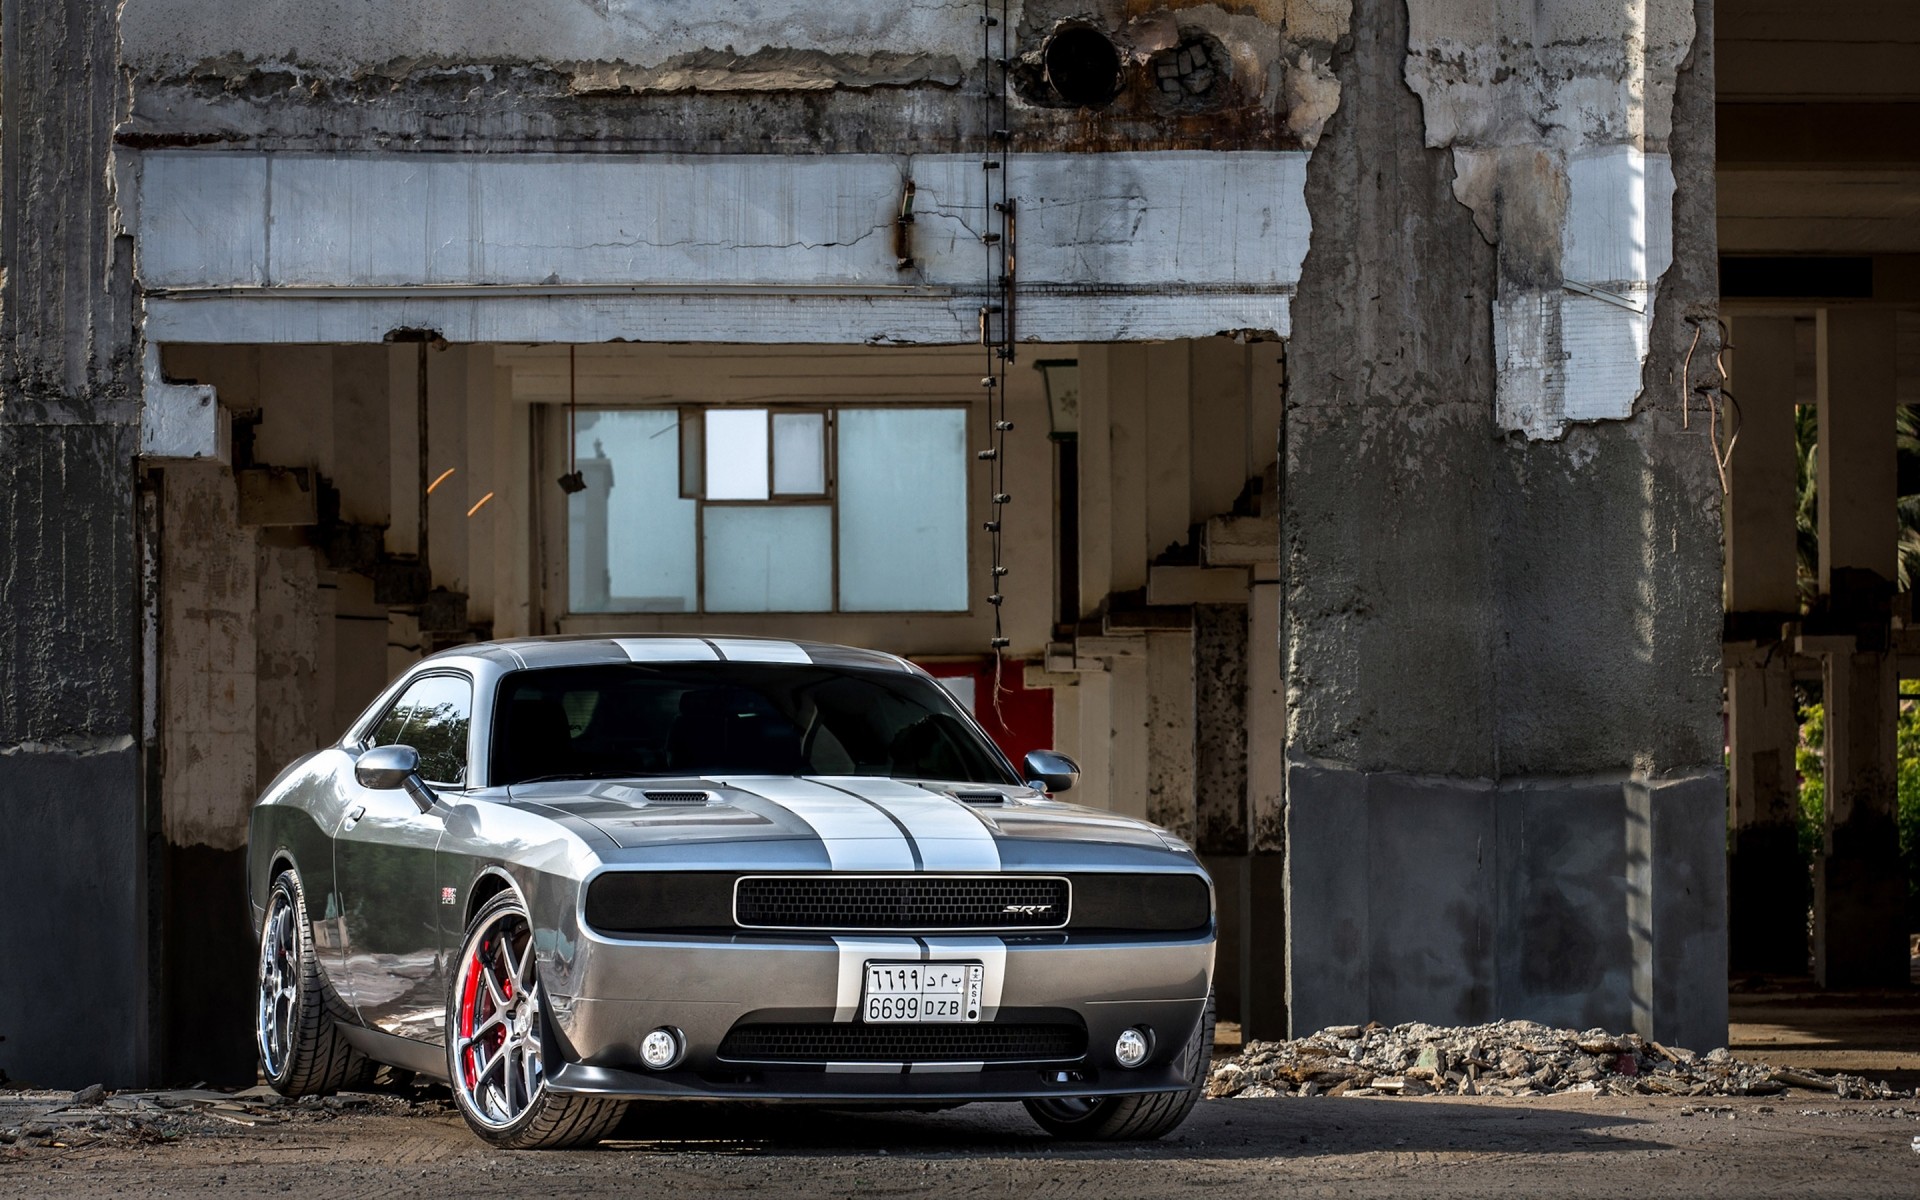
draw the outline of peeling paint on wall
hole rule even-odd
[[[1492,304],[1497,369],[1495,415],[1499,427],[1537,438],[1558,438],[1571,422],[1628,418],[1638,397],[1658,284],[1672,259],[1673,170],[1667,150],[1676,77],[1695,37],[1692,5],[1684,0],[1630,0],[1618,5],[1594,5],[1578,0],[1496,0],[1491,4],[1453,1],[1411,5],[1405,79],[1422,100],[1427,144],[1453,150],[1456,197],[1473,212],[1478,231],[1498,249],[1498,290]]]

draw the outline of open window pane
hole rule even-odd
[[[967,606],[966,438],[964,409],[841,409],[837,415],[840,564],[840,609],[847,611],[964,611]]]
[[[832,539],[831,510],[825,505],[783,505],[763,507],[712,506],[705,510],[705,608],[712,612],[825,612],[832,608]]]
[[[768,411],[764,409],[711,409],[706,413],[705,450],[706,497],[710,500],[766,500],[769,496],[768,461]]]
[[[825,414],[817,413],[776,413],[772,419],[774,475],[773,492],[779,495],[820,495],[826,492],[825,433]]]
[[[569,608],[575,612],[692,612],[697,601],[696,504],[679,496],[678,414],[672,410],[584,411],[577,418],[576,463],[588,487],[568,497],[569,553]]]

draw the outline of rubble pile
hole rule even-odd
[[[1251,1042],[1237,1055],[1215,1062],[1206,1087],[1208,1097],[1262,1098],[1279,1096],[1464,1095],[1527,1096],[1574,1092],[1610,1095],[1743,1096],[1777,1094],[1793,1087],[1822,1092],[1843,1099],[1899,1099],[1915,1095],[1856,1076],[1820,1073],[1738,1060],[1723,1048],[1701,1055],[1628,1034],[1554,1029],[1534,1022],[1510,1021],[1471,1027],[1438,1027],[1424,1024],[1333,1026],[1293,1042]]]
[[[328,1120],[347,1113],[391,1112],[412,1115],[445,1109],[446,1104],[401,1094],[345,1092],[331,1096],[290,1100],[263,1086],[232,1093],[201,1088],[164,1091],[110,1093],[95,1085],[74,1092],[18,1090],[0,1091],[0,1163],[40,1149],[64,1150],[102,1144],[167,1143],[186,1136],[232,1132],[235,1128],[296,1121]]]

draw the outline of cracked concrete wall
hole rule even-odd
[[[1498,400],[1512,373],[1497,355],[1497,299],[1515,278],[1512,247],[1491,244],[1458,198],[1454,148],[1433,145],[1434,107],[1408,82],[1408,8],[1401,0],[1362,0],[1350,53],[1335,56],[1344,96],[1308,167],[1313,235],[1294,312],[1282,479],[1283,632],[1288,691],[1287,841],[1290,1014],[1297,1030],[1336,1021],[1518,1018],[1633,1028],[1680,1043],[1711,1046],[1724,1037],[1724,795],[1719,714],[1719,489],[1705,421],[1682,412],[1716,342],[1710,323],[1683,378],[1696,320],[1713,312],[1712,88],[1709,0],[1696,7],[1699,36],[1671,83],[1675,258],[1657,282],[1645,362],[1630,372],[1642,399],[1616,420],[1518,434]],[[1507,161],[1559,163],[1552,109],[1532,144],[1503,126]],[[1536,213],[1540,195],[1511,196],[1498,186],[1492,210],[1496,240]],[[1565,73],[1550,63],[1512,60],[1507,85],[1522,97]],[[1521,247],[1556,268],[1557,216]],[[1413,4],[1416,40],[1434,6]]]
[[[0,824],[0,910],[8,914],[0,988],[0,1076],[53,1085],[141,1080],[147,1069],[146,845],[141,780],[138,606],[132,461],[137,449],[138,374],[129,243],[116,226],[112,132],[125,98],[112,5],[0,2],[0,109],[6,116],[0,147],[0,453]]]
[[[863,9],[813,0],[769,0],[697,9],[624,0],[406,0],[369,9],[353,0],[127,0],[124,21],[126,61],[134,76],[134,109],[122,136],[127,145],[237,144],[279,149],[389,146],[398,138],[414,148],[494,147],[715,153],[935,152],[976,147],[982,135],[980,0]],[[1061,20],[1081,20],[1111,34],[1127,57],[1127,85],[1113,104],[1089,111],[1019,86],[1013,98],[1015,145],[1105,150],[1310,147],[1339,93],[1327,63],[1346,22],[1347,0],[1028,0],[1010,6],[1017,80],[1038,80],[1039,49]],[[1156,99],[1150,67],[1184,37],[1208,38],[1229,60],[1202,102],[1169,105]]]
[[[1674,173],[1669,149],[1677,75],[1695,40],[1692,0],[1632,0],[1603,6],[1575,0],[1447,0],[1411,5],[1404,78],[1422,100],[1427,146],[1452,149],[1455,192],[1497,254],[1497,282],[1492,307],[1497,371],[1495,405],[1499,425],[1537,437],[1559,437],[1571,422],[1626,418],[1638,397],[1658,285],[1672,258]]]

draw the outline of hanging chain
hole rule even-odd
[[[977,454],[985,463],[991,514],[985,525],[991,541],[990,589],[987,599],[993,611],[993,633],[989,644],[995,656],[994,705],[999,710],[1002,660],[1010,639],[1004,634],[1002,581],[1009,572],[1004,560],[1004,511],[1011,498],[1006,489],[1005,435],[1014,427],[1007,415],[1007,374],[1015,357],[1014,258],[1015,210],[1009,187],[1008,159],[1011,148],[1009,105],[1011,56],[1010,49],[1009,0],[983,0],[982,113],[986,136],[982,160],[985,206],[981,238],[986,250],[988,278],[987,297],[980,309],[980,339],[986,354],[986,372],[980,383],[987,392],[987,447]]]

